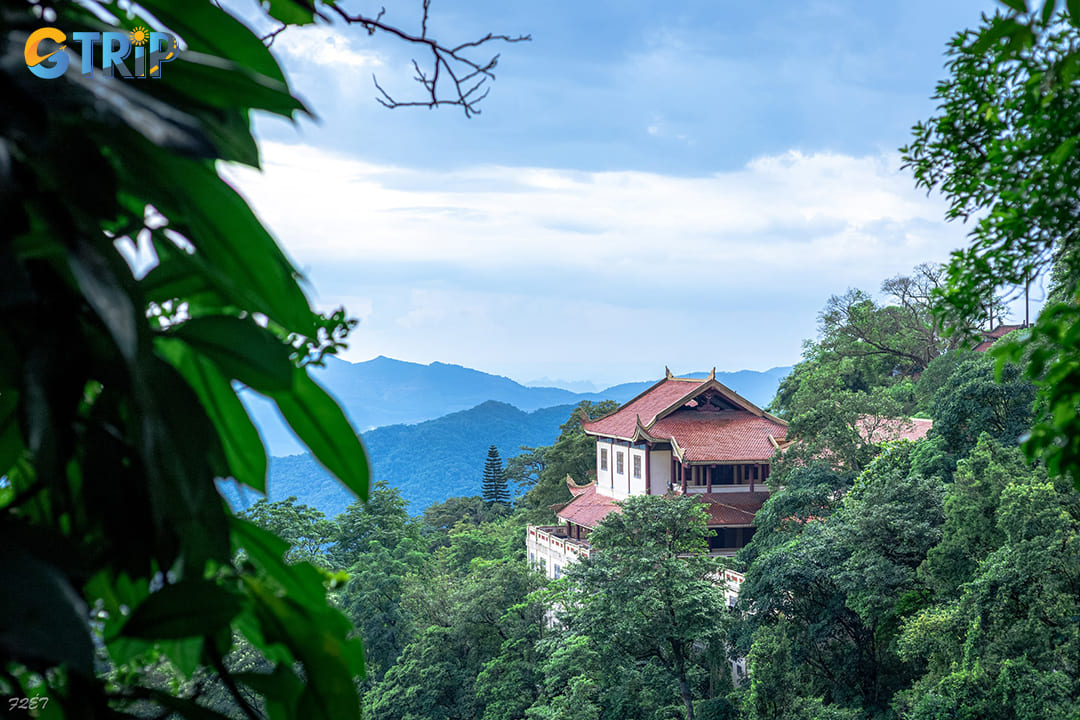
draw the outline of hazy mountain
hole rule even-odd
[[[384,479],[401,490],[403,497],[410,502],[410,511],[416,514],[432,503],[454,496],[478,494],[488,446],[495,443],[504,459],[519,453],[520,446],[548,445],[558,437],[559,426],[569,418],[574,405],[561,405],[527,413],[505,403],[489,401],[470,409],[414,425],[391,425],[361,434],[372,465],[373,480]],[[331,517],[343,511],[353,498],[308,454],[272,458],[268,483],[270,499],[277,501],[294,495],[304,503],[318,508]],[[246,506],[258,498],[253,492],[241,501],[235,490],[225,488],[231,503]]]
[[[315,370],[315,377],[343,405],[355,427],[362,432],[387,425],[419,423],[478,406],[488,400],[506,403],[526,412],[559,405],[573,405],[584,400],[597,401],[604,399],[625,402],[653,384],[657,379],[619,385],[597,392],[581,393],[554,387],[528,387],[509,378],[459,366],[437,362],[427,365],[380,357],[356,364],[329,357],[326,368]],[[292,455],[305,451],[281,421],[272,403],[250,393],[245,399],[273,457]],[[763,405],[770,401],[779,382],[791,369],[786,367],[764,371],[718,372],[718,379],[756,404]]]
[[[521,383],[528,387],[551,387],[565,389],[579,393],[594,393],[602,389],[600,386],[593,382],[585,380],[579,380],[575,381],[558,379],[553,379],[546,377],[539,378]]]
[[[487,446],[496,444],[504,460],[518,453],[519,446],[549,445],[558,435],[558,429],[579,401],[609,398],[623,403],[651,386],[656,380],[622,384],[597,393],[575,393],[555,388],[528,388],[505,378],[457,366],[436,363],[426,366],[381,358],[365,363],[351,364],[335,360],[316,376],[344,404],[357,427],[363,428],[388,417],[416,418],[488,392],[502,397],[486,398],[468,408],[413,424],[393,424],[362,432],[375,479],[384,479],[401,490],[413,513],[452,496],[478,494]],[[271,499],[280,500],[292,495],[332,516],[341,512],[352,499],[299,445],[277,417],[272,405],[257,398],[246,398],[274,456],[270,466],[269,488]],[[746,371],[716,374],[720,381],[758,405],[768,404],[789,368],[774,368],[766,372]],[[567,400],[537,410],[531,405],[553,397]],[[509,397],[527,407],[523,410],[504,398]],[[230,501],[240,502],[234,490],[229,492]],[[244,504],[255,501],[253,492]]]

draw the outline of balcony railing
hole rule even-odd
[[[568,537],[566,526],[533,526],[529,525],[528,530],[530,540],[534,539],[538,547],[545,546],[551,550],[565,556],[588,557],[590,553],[590,547],[588,542]]]

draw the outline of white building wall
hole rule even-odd
[[[629,496],[629,480],[631,472],[629,453],[630,448],[616,441],[611,445],[611,460],[612,477],[611,496],[618,499],[623,499]],[[620,469],[619,456],[622,460]]]
[[[612,480],[614,472],[614,459],[612,451],[612,443],[598,438],[596,445],[596,451],[597,491],[608,496],[612,494]],[[602,470],[601,456],[606,452],[607,454],[607,468]]]
[[[650,494],[659,495],[665,494],[671,478],[671,452],[668,450],[652,450],[650,454]]]
[[[634,495],[642,495],[646,494],[645,476],[646,476],[645,457],[645,452],[644,448],[630,448],[629,452],[627,469],[628,473],[630,490],[629,494]],[[640,476],[635,478],[634,474],[635,459],[640,465]]]

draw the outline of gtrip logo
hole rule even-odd
[[[106,77],[114,77],[117,72],[123,78],[160,78],[162,65],[175,59],[180,52],[176,38],[171,33],[153,32],[139,26],[129,32],[73,32],[70,41],[79,44],[81,51],[81,74],[89,77],[98,66]],[[24,45],[24,59],[29,70],[39,78],[54,79],[63,75],[68,69],[71,57],[65,52],[68,36],[56,27],[44,27],[32,32]],[[132,69],[123,62],[133,55]]]

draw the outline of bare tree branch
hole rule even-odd
[[[401,101],[394,97],[372,76],[378,93],[377,102],[389,108],[416,106],[432,108],[444,105],[460,106],[468,118],[480,113],[479,104],[488,94],[487,81],[495,79],[494,70],[501,55],[496,54],[485,60],[474,59],[468,52],[496,42],[517,43],[532,40],[530,35],[488,34],[481,38],[450,47],[428,36],[430,0],[423,0],[419,35],[412,34],[383,21],[386,9],[382,7],[377,15],[351,14],[338,5],[333,5],[329,8],[348,24],[361,26],[370,34],[385,32],[411,44],[422,46],[431,56],[431,66],[426,72],[417,60],[413,60],[414,78],[423,88],[423,99]],[[280,29],[263,38],[271,43]]]
[[[284,23],[279,27],[260,38],[267,47],[271,47],[276,37],[288,27],[288,24]]]

